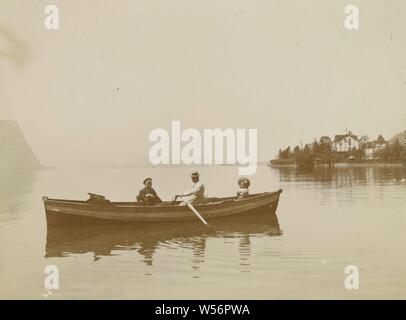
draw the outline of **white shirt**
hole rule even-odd
[[[191,192],[198,198],[204,198],[205,190],[204,184],[200,181],[198,181],[192,185],[192,188]]]

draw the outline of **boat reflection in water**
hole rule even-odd
[[[193,252],[193,259],[197,264],[203,259],[207,240],[214,237],[221,238],[237,238],[240,242],[240,252],[242,261],[249,252],[250,236],[278,236],[282,234],[276,214],[271,211],[266,212],[257,212],[254,217],[250,214],[224,219],[217,219],[213,221],[211,229],[202,224],[199,220],[178,222],[130,224],[116,224],[82,225],[78,226],[72,225],[63,225],[47,224],[46,257],[62,257],[76,254],[93,253],[95,262],[105,256],[118,255],[120,250],[137,250],[143,257],[143,261],[148,265],[152,265],[154,254],[157,248],[170,242],[175,243],[181,247],[191,248]]]

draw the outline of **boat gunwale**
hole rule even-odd
[[[172,204],[171,201],[165,201],[159,204],[153,206],[137,205],[137,202],[111,202],[98,204],[90,203],[85,200],[75,200],[59,199],[49,198],[45,196],[41,199],[43,199],[44,204],[49,203],[71,205],[89,206],[106,207],[131,208],[174,208],[179,207],[179,202]],[[282,193],[282,189],[278,189],[280,190],[269,192],[265,192],[253,194],[248,197],[250,198],[237,199],[234,197],[221,197],[219,201],[215,201],[201,204],[196,204],[195,207],[204,207],[224,204],[226,202],[238,203],[242,203],[254,201],[259,199],[265,196],[276,195],[276,194],[280,195]]]

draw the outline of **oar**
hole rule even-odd
[[[191,203],[187,203],[187,205],[198,218],[207,226],[211,228],[211,227],[199,213],[194,207]],[[178,197],[178,196],[175,196],[175,202]],[[180,197],[182,198],[183,197],[179,196]]]
[[[193,206],[192,204],[188,203],[187,205],[195,214],[203,223],[209,227],[211,226],[205,221],[205,220]]]

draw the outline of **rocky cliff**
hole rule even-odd
[[[0,170],[29,169],[35,169],[42,168],[41,164],[34,154],[31,148],[26,141],[21,130],[16,122],[8,120],[0,120]]]

